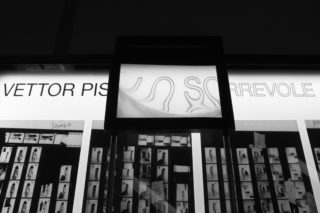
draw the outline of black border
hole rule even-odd
[[[221,129],[234,129],[234,122],[227,70],[224,62],[222,40],[218,37],[155,37],[146,37],[117,37],[114,59],[109,76],[109,84],[107,104],[105,119],[105,129],[142,129],[146,130],[176,129],[185,130],[183,129],[193,130],[214,128]],[[222,118],[130,118],[116,118],[117,111],[119,84],[120,69],[121,63],[138,64],[175,65],[215,65],[217,69],[217,73],[220,96]]]

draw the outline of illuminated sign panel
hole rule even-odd
[[[154,65],[122,64],[120,70],[120,77],[118,97],[117,114],[117,118],[154,118],[197,117],[218,118],[222,118],[221,110],[220,97],[218,84],[216,66],[200,66]]]

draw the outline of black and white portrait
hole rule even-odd
[[[17,196],[17,192],[19,187],[19,183],[21,183],[19,181],[15,181],[11,180],[11,182],[10,180],[7,188],[6,197],[7,198],[15,198]]]
[[[55,209],[55,213],[66,213],[67,211],[67,206],[68,202],[66,201],[57,201],[56,204]]]
[[[42,149],[41,147],[32,147],[30,155],[29,162],[39,162],[40,160],[41,153]]]
[[[133,180],[122,180],[121,187],[121,196],[124,197],[133,197]]]
[[[98,200],[87,200],[86,202],[86,206],[85,213],[97,213],[98,204]]]
[[[94,147],[92,148],[91,157],[91,163],[101,163],[102,161],[103,148]]]
[[[158,149],[157,152],[157,165],[168,165],[168,150],[164,149]]]
[[[90,199],[98,199],[99,195],[99,182],[94,181],[93,183],[93,181],[89,181],[88,184],[87,197]]]
[[[302,175],[301,171],[300,166],[299,164],[289,164],[289,167],[292,180],[302,180]]]
[[[57,198],[59,200],[68,200],[69,190],[69,183],[59,183],[58,187]]]
[[[59,182],[70,182],[71,173],[72,167],[71,165],[62,165],[60,168],[59,178]]]
[[[261,148],[252,148],[251,150],[252,152],[253,162],[256,163],[264,163],[263,149]]]
[[[280,163],[279,152],[278,153],[278,148],[268,148],[268,156],[270,164],[279,163]]]
[[[91,164],[90,167],[89,180],[93,181],[97,181],[100,180],[101,168],[101,164]]]
[[[254,197],[253,191],[253,187],[251,182],[241,182],[241,186],[242,198],[245,199],[253,199]]]
[[[220,200],[209,200],[208,203],[209,213],[221,213],[221,209]]]
[[[14,163],[12,167],[12,170],[10,178],[12,180],[17,180],[21,179],[22,172],[23,168],[23,163]]]
[[[238,148],[236,149],[237,155],[238,164],[249,164],[249,162],[248,153],[246,148]]]
[[[134,175],[134,171],[133,164],[131,163],[124,163],[123,165],[122,174],[122,178],[125,179],[133,179]]]
[[[219,188],[219,182],[209,181],[208,183],[207,181],[207,186],[208,198],[211,199],[216,199],[220,197]]]
[[[141,148],[140,153],[140,163],[151,163],[151,156],[152,158],[151,148]]]
[[[157,180],[160,181],[168,182],[168,167],[166,166],[157,166]]]
[[[25,159],[27,151],[27,147],[18,147],[16,153],[15,157],[14,162],[21,163],[21,162],[25,162]]]
[[[268,181],[257,181],[258,190],[259,192],[260,198],[271,198],[271,196],[270,187]]]
[[[134,162],[135,151],[135,147],[133,146],[126,146],[125,148],[124,146],[123,161],[126,162]]]
[[[132,198],[122,198],[120,205],[120,213],[132,213]]]
[[[270,166],[273,178],[274,181],[276,182],[283,181],[284,179],[282,168],[281,164],[274,164],[270,165]]]
[[[20,202],[19,208],[18,212],[21,213],[29,213],[31,204],[31,201],[33,200],[29,199],[21,199]]]
[[[251,177],[250,166],[248,165],[239,165],[238,168],[239,166],[238,170],[239,168],[239,176],[241,181],[251,181]]]
[[[9,198],[5,198],[3,204],[3,209],[2,207],[1,213],[13,213],[13,209],[15,204],[16,199]]]
[[[183,184],[179,183],[181,184],[176,184],[176,201],[188,201],[188,184]]]
[[[218,180],[218,177],[217,164],[206,164],[206,170],[207,180]]]
[[[0,159],[0,163],[7,163],[9,162],[12,151],[12,147],[3,147],[1,151]]]
[[[47,213],[49,212],[50,200],[49,198],[40,198],[39,201],[37,209],[37,213]]]
[[[206,147],[205,150],[205,155],[206,163],[215,163],[217,162],[216,155],[216,148],[212,147]]]
[[[38,166],[40,164],[36,163],[29,163],[28,165],[26,174],[25,178],[28,180],[35,180],[37,176]]]
[[[40,192],[40,197],[42,197],[46,198],[51,197],[52,191],[52,185],[54,184],[50,183],[45,184],[41,185]]]
[[[0,180],[4,180],[7,172],[7,169],[8,165],[6,164],[0,164]]]
[[[284,149],[286,150],[286,155],[287,157],[288,163],[299,163],[299,158],[298,160],[297,152],[295,147],[288,147]]]
[[[25,181],[24,184],[22,193],[21,197],[26,198],[32,198],[33,194],[34,187],[35,185],[35,181]]]
[[[151,164],[141,164],[140,167],[139,175],[141,180],[149,180],[151,177]]]
[[[254,167],[255,168],[255,172],[257,180],[268,180],[267,172],[266,167],[264,164],[255,164]]]
[[[39,136],[41,136],[37,133],[25,133],[25,135],[23,143],[33,144],[37,144],[39,141]]]

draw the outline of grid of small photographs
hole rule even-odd
[[[256,206],[254,198],[254,193],[252,180],[249,163],[249,159],[248,152],[247,148],[238,148],[237,147],[236,152],[238,167],[238,171],[240,181],[241,195],[242,195],[244,212],[248,213],[252,213],[256,212]]]
[[[88,213],[97,213],[99,198],[99,194],[100,182],[102,171],[101,173],[102,164],[103,148],[101,147],[92,147],[91,150],[91,155],[89,163],[89,172],[87,188],[86,201],[85,212]]]
[[[221,212],[219,185],[218,165],[217,156],[217,151],[215,147],[205,147],[205,162],[207,186],[208,202],[209,213],[215,212],[216,213]],[[225,178],[224,181],[228,180],[227,176],[222,177]]]
[[[179,147],[190,149],[191,145],[190,136],[186,135],[167,135],[153,134],[143,135],[139,134],[138,141],[123,146],[123,150],[122,161],[120,167],[121,178],[120,185],[120,201],[119,212],[128,212],[149,213],[153,212],[164,213],[168,213],[170,208],[175,208],[177,213],[186,213],[190,211],[189,196],[189,184],[177,178],[176,182],[172,182],[171,171],[173,176],[186,173],[190,174],[190,166],[169,163],[171,158],[170,153],[170,149],[180,149]],[[169,204],[170,196],[172,196],[171,205]],[[170,195],[169,192],[173,190],[176,191]],[[169,188],[170,183],[172,188]]]
[[[70,182],[71,178],[72,166],[70,165],[62,165],[60,168],[59,181],[56,199],[55,212],[64,213],[68,212],[67,211],[69,195]]]
[[[50,202],[52,194],[52,191],[53,183],[47,183],[49,184],[45,184],[41,185],[40,190],[40,196],[38,202],[37,213],[47,213],[49,212]]]

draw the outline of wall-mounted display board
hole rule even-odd
[[[227,73],[223,61],[223,52],[221,39],[214,37],[121,37],[117,39],[115,57],[110,75],[109,95],[105,123],[107,128],[145,129],[186,129],[209,128],[233,128],[234,126],[230,93]]]
[[[83,122],[65,122],[60,121],[55,123],[52,121],[21,121],[7,122],[3,121],[1,124],[0,163],[1,167],[1,181],[0,200],[1,212],[5,213],[22,212],[29,213],[33,212],[42,213],[52,213],[56,212],[63,213],[71,213],[74,205],[74,199],[81,146],[82,140]],[[70,124],[69,127],[58,129],[53,128],[52,125],[64,124]]]
[[[184,133],[140,133],[120,133],[118,137],[116,172],[114,198],[114,212],[122,212],[157,213],[182,212],[180,213],[194,212],[193,174],[192,163],[192,156],[191,139],[190,134]]]
[[[275,130],[277,128],[272,126],[273,130],[267,131],[265,127],[263,131],[239,131],[235,132],[230,135],[230,140],[233,156],[234,171],[236,182],[237,196],[238,205],[241,212],[266,212],[271,213],[276,212],[317,212],[312,188],[299,133],[300,132],[291,130],[287,131]],[[264,126],[270,128],[270,122]]]

